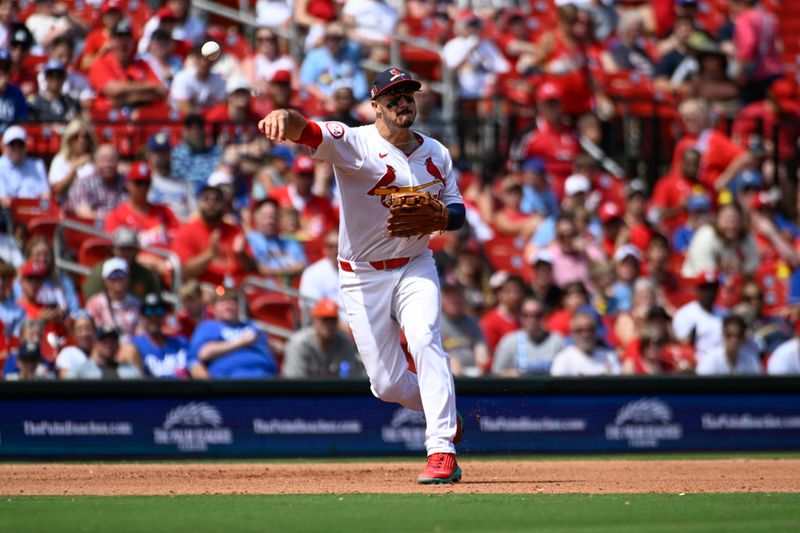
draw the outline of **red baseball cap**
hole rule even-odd
[[[337,303],[329,299],[320,299],[311,311],[311,316],[317,318],[338,318],[338,307]]]
[[[34,277],[42,278],[46,276],[46,269],[43,263],[39,261],[30,260],[25,263],[20,271],[20,273],[23,278]]]
[[[123,9],[122,2],[121,0],[106,0],[100,10],[102,15],[108,13],[112,11],[116,11],[122,13]]]
[[[292,73],[287,70],[279,70],[275,72],[270,80],[273,83],[291,83],[292,79]]]
[[[315,169],[315,164],[313,159],[309,155],[302,154],[297,157],[294,162],[293,167],[293,171],[297,174],[313,174]]]
[[[151,171],[149,166],[147,163],[140,161],[134,162],[128,172],[127,177],[127,181],[151,181]]]
[[[713,270],[705,270],[698,274],[695,279],[695,283],[697,286],[706,285],[718,285],[720,281],[719,276],[717,272]]]
[[[616,218],[622,218],[622,211],[616,203],[612,202],[604,202],[600,207],[598,211],[598,216],[601,222],[604,224]]]
[[[545,81],[536,89],[536,101],[541,102],[549,100],[561,100],[563,97],[563,92],[557,84],[549,81]]]

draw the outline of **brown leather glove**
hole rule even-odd
[[[448,217],[448,210],[442,202],[427,192],[399,192],[391,195],[390,214],[388,221],[388,232],[391,237],[408,237],[417,236],[421,237],[437,231],[444,231],[447,225]]]

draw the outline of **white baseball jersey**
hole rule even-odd
[[[389,195],[395,192],[412,191],[426,191],[446,204],[463,203],[452,169],[452,161],[448,151],[441,143],[427,136],[413,132],[421,144],[409,155],[383,138],[374,124],[351,128],[339,122],[319,122],[323,138],[313,157],[331,162],[341,195],[339,257],[349,261],[375,261],[404,257],[414,257],[426,251],[429,238],[407,238],[389,237],[386,229],[389,212]]]

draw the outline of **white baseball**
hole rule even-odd
[[[219,58],[221,51],[220,45],[214,41],[208,41],[203,44],[201,50],[202,56],[211,61],[215,61]]]

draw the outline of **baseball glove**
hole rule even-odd
[[[390,216],[388,220],[388,234],[393,237],[409,237],[416,236],[421,237],[437,231],[444,231],[447,225],[448,217],[448,210],[442,202],[427,192],[398,192],[390,195]]]

